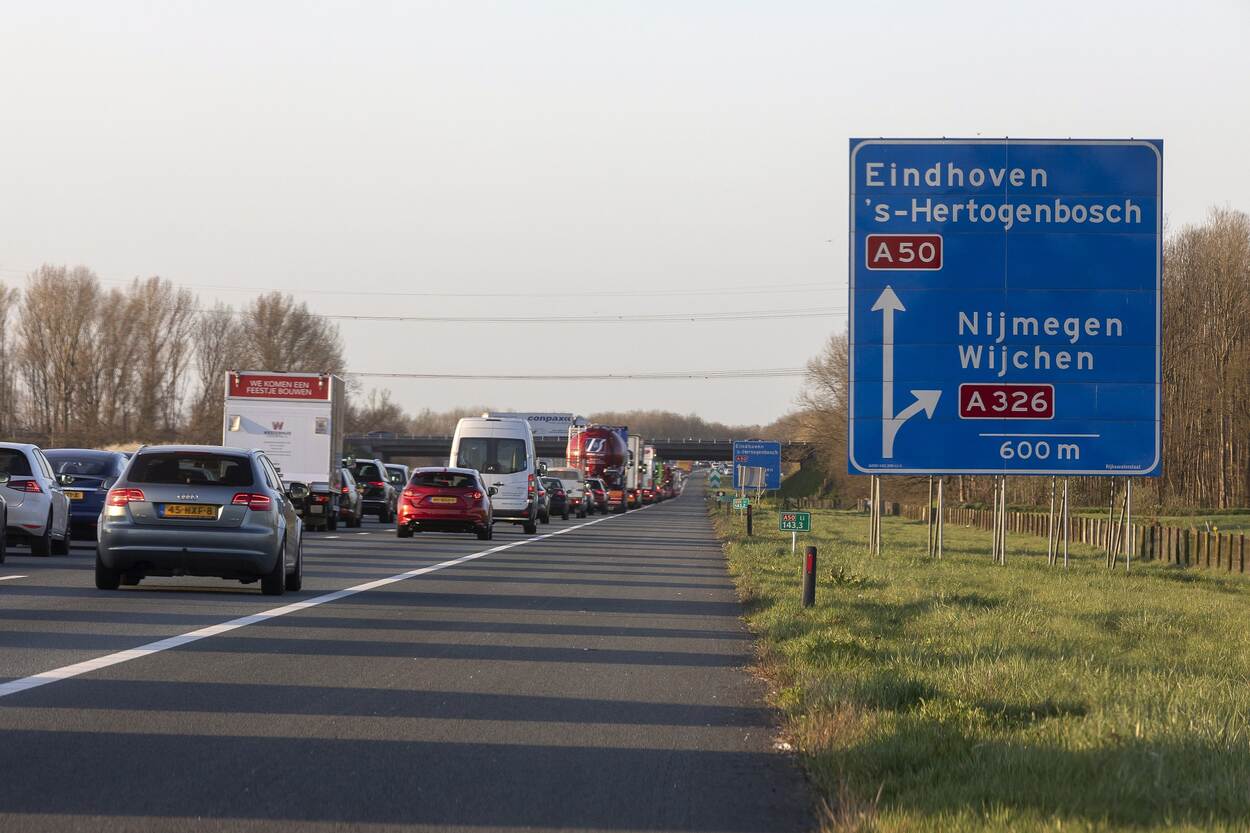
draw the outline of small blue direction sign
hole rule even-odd
[[[733,485],[734,489],[749,488],[760,488],[768,490],[780,489],[781,473],[781,443],[774,441],[748,440],[733,442]]]
[[[875,474],[1158,475],[1160,468],[1162,141],[1144,140],[868,139],[851,141],[849,471]]]

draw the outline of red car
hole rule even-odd
[[[604,514],[608,513],[607,491],[605,486],[602,481],[596,478],[588,478],[586,481],[588,491],[592,497],[591,499],[596,510]]]
[[[493,515],[490,498],[497,490],[485,486],[474,469],[441,467],[443,468],[418,468],[412,474],[399,500],[397,524],[397,537],[408,538],[421,531],[460,532],[475,532],[480,540],[490,540],[493,536]]]

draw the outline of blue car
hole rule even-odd
[[[64,494],[70,499],[70,525],[72,538],[79,540],[96,541],[98,520],[103,508],[107,492],[123,473],[128,462],[128,455],[119,452],[84,449],[50,449],[43,451],[57,475],[69,475],[74,480],[63,487]]]

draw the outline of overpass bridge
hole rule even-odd
[[[450,454],[453,436],[449,435],[409,436],[386,434],[368,434],[364,435],[348,435],[345,439],[345,452],[358,457],[378,458],[388,462],[397,458],[447,458]],[[733,439],[666,439],[647,439],[645,443],[655,446],[659,457],[664,460],[704,460],[716,462],[732,462]],[[562,436],[535,437],[536,452],[540,458],[564,458],[568,441]],[[798,442],[781,442],[783,460],[798,462],[813,452],[810,444]]]

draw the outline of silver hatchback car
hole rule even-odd
[[[135,585],[145,576],[207,576],[261,583],[263,593],[271,596],[302,589],[302,524],[273,464],[262,452],[211,446],[151,446],[137,451],[120,479],[109,489],[100,519],[96,563],[96,587],[113,590],[122,584]]]

